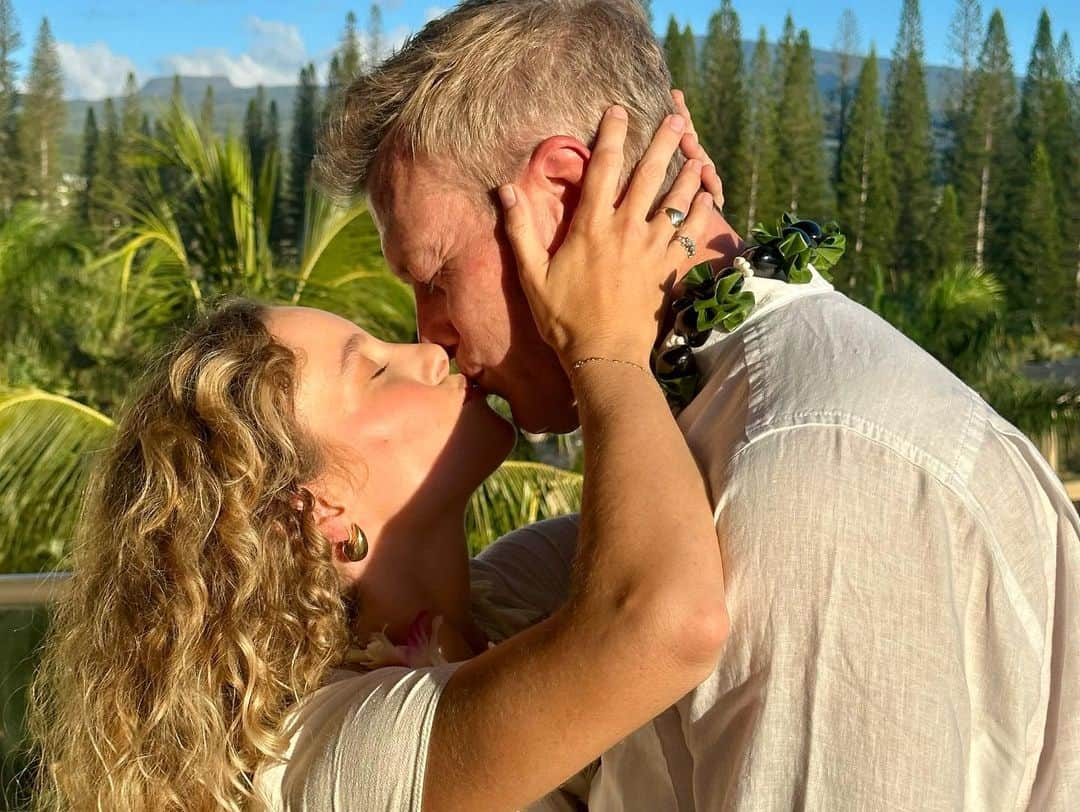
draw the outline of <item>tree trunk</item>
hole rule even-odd
[[[982,271],[983,263],[985,240],[986,217],[988,202],[991,152],[993,141],[993,135],[991,125],[988,120],[984,142],[984,156],[980,184],[980,200],[977,224],[977,229],[975,251],[975,263],[976,269]]]

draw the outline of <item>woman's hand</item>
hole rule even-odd
[[[536,218],[527,197],[510,184],[499,189],[506,216],[505,226],[516,256],[521,283],[542,336],[555,349],[568,372],[575,361],[595,355],[647,366],[656,335],[656,317],[676,270],[687,261],[688,251],[676,238],[676,230],[664,209],[670,207],[689,214],[677,232],[701,245],[712,203],[712,195],[700,193],[702,161],[688,161],[655,214],[650,216],[671,159],[685,133],[686,121],[678,115],[666,117],[634,173],[620,202],[618,188],[623,165],[623,148],[628,124],[625,110],[614,106],[605,113],[583,181],[580,199],[564,241],[551,257],[537,231]]]

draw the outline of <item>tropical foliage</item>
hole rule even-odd
[[[173,105],[154,136],[140,135],[128,156],[136,182],[126,202],[115,204],[127,223],[107,240],[108,249],[93,259],[86,234],[71,226],[58,226],[35,205],[22,205],[0,229],[0,305],[9,315],[1,321],[5,347],[0,359],[8,384],[0,393],[0,571],[40,571],[60,564],[71,532],[92,452],[106,442],[127,385],[144,359],[165,337],[224,294],[245,293],[272,302],[309,305],[331,310],[392,341],[410,341],[416,336],[411,290],[388,271],[380,255],[378,235],[363,204],[339,209],[307,186],[297,266],[279,266],[269,238],[279,159],[271,150],[255,177],[246,143],[237,138],[207,138],[182,106]],[[537,462],[509,462],[472,500],[469,517],[470,545],[475,551],[500,534],[529,521],[574,510],[580,495],[580,475]],[[100,194],[115,201],[116,189],[103,186]],[[125,373],[118,378],[110,368],[118,365]]]

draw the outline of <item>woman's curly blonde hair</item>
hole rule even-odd
[[[286,713],[341,660],[348,646],[351,601],[342,594],[327,542],[314,525],[311,494],[301,486],[317,476],[323,465],[321,452],[296,422],[293,407],[296,359],[289,349],[274,340],[264,324],[265,306],[246,299],[226,302],[180,337],[145,376],[139,394],[127,405],[111,443],[93,471],[73,550],[71,587],[55,609],[39,669],[30,688],[30,735],[40,758],[36,809],[183,810],[266,808],[253,787],[255,767],[284,753],[288,738],[281,729]]]

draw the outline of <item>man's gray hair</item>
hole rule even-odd
[[[426,26],[376,68],[355,78],[339,97],[318,137],[313,173],[316,184],[335,200],[350,201],[365,195],[386,178],[380,174],[388,156],[442,160],[461,171],[453,186],[482,195],[513,179],[542,140],[553,135],[571,135],[591,147],[604,110],[616,102],[627,108],[630,124],[625,149],[624,181],[645,151],[662,119],[674,110],[664,55],[637,0],[468,0]],[[678,156],[669,169],[669,184],[682,161]]]

